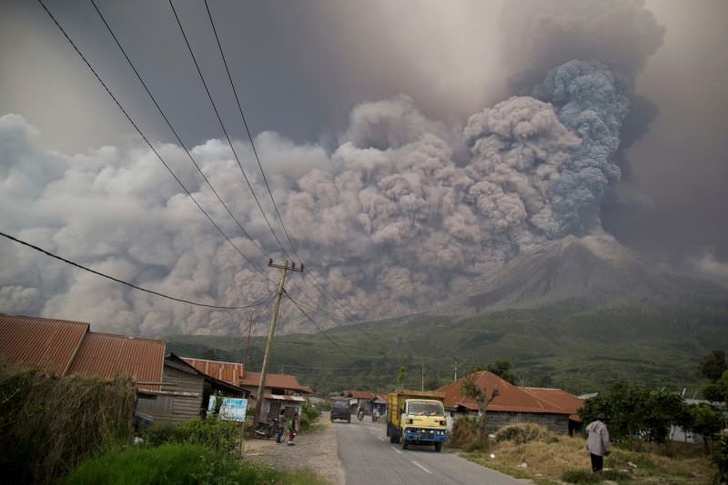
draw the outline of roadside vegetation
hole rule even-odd
[[[240,458],[241,432],[239,424],[210,417],[206,419],[196,419],[177,426],[151,426],[140,433],[134,433],[132,422],[135,400],[135,390],[131,379],[119,377],[111,382],[79,377],[57,377],[36,371],[15,371],[0,365],[0,467],[3,483],[114,484],[260,484],[325,485],[324,481],[312,472],[279,470],[256,462]],[[302,415],[302,426],[304,430],[312,426],[319,413],[315,408],[306,406]]]
[[[585,435],[578,433],[572,437],[553,433],[544,427],[533,424],[521,424],[502,428],[485,437],[482,432],[483,421],[487,422],[487,413],[481,415],[479,420],[468,418],[457,420],[453,430],[450,446],[462,449],[467,459],[516,477],[531,479],[540,484],[567,483],[583,484],[598,483],[608,480],[623,484],[656,483],[670,485],[703,485],[728,483],[728,437],[724,431],[726,423],[724,413],[718,405],[688,405],[681,396],[661,389],[649,389],[619,381],[613,384],[604,392],[588,400],[579,413],[583,424],[589,423],[599,413],[605,413],[613,447],[612,452],[605,460],[605,470],[600,474],[591,473],[589,455],[585,448]],[[668,434],[673,425],[703,438],[699,444],[673,441]],[[714,383],[708,386],[722,402],[726,400],[725,387],[721,382],[726,371],[713,374]]]

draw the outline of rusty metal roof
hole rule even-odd
[[[66,375],[84,338],[89,332],[89,323],[0,314],[0,359],[9,365],[25,368],[39,368],[60,376]]]
[[[118,375],[128,375],[137,383],[140,389],[154,391],[160,391],[163,374],[165,351],[165,345],[163,341],[117,335],[89,332],[83,342],[78,353],[71,366],[68,374],[75,374],[100,377],[106,379],[111,379]]]
[[[205,374],[216,379],[227,382],[235,386],[242,386],[242,378],[244,374],[244,365],[240,363],[219,361],[182,357],[183,360]]]

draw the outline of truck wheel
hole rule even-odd
[[[435,446],[435,451],[437,452],[441,452],[442,448],[442,442],[437,442],[433,445]]]
[[[408,443],[406,439],[404,438],[402,438],[402,449],[406,450],[407,448],[408,450]]]

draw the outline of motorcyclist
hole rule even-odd
[[[375,422],[378,420],[379,414],[379,409],[375,407],[372,413],[372,421]]]
[[[360,407],[358,411],[358,418],[360,421],[363,420],[364,415],[364,411],[363,408]]]

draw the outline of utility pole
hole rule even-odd
[[[284,291],[284,284],[288,271],[303,272],[304,268],[303,264],[297,268],[295,263],[290,263],[286,260],[283,265],[274,263],[271,257],[267,266],[283,270],[279,284],[267,341],[260,375],[260,379],[256,399],[256,405],[254,419],[254,427],[260,422],[266,375],[269,357],[271,351],[279,309]]]

